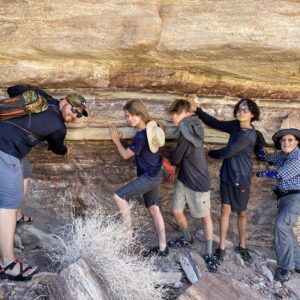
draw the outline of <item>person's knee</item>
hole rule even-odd
[[[175,218],[176,219],[184,216],[183,210],[179,209],[173,209],[172,212],[172,214]]]
[[[246,218],[247,216],[247,212],[246,211],[242,211],[237,213],[238,218],[243,219],[241,218]]]
[[[152,205],[149,207],[148,208],[149,213],[152,218],[154,218],[159,215],[161,214],[160,209],[157,205],[153,204],[155,205]]]
[[[221,212],[221,216],[224,217],[229,217],[229,216],[231,212],[231,207],[228,205],[222,205]]]
[[[212,220],[210,215],[204,217],[202,217],[201,220],[204,226],[211,225],[212,224]]]

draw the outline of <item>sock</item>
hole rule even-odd
[[[211,240],[206,240],[206,245],[205,254],[210,255],[212,255],[212,245],[213,241]]]
[[[190,229],[186,229],[182,231],[185,239],[186,241],[191,242],[192,240],[192,236],[189,230]]]

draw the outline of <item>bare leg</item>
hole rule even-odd
[[[173,210],[172,213],[176,221],[178,226],[179,226],[182,231],[188,229],[188,223],[186,218],[182,209],[175,209],[177,210]]]
[[[201,218],[204,228],[205,239],[208,240],[212,241],[213,239],[213,225],[212,220],[210,215],[207,216],[202,218]]]
[[[245,211],[241,211],[243,212],[238,212],[237,217],[237,223],[239,231],[239,242],[240,247],[241,247],[245,248],[246,242],[247,223],[247,212]]]
[[[24,181],[24,200],[25,200],[27,195],[30,183],[30,179],[29,178],[25,178]],[[20,220],[22,217],[22,212],[20,208],[17,211],[17,220]],[[26,218],[25,216],[25,220],[29,218],[28,217]]]
[[[17,209],[5,209],[1,208],[0,211],[0,264],[2,268],[6,266],[15,261],[14,248],[14,236],[16,225]],[[20,264],[16,264],[16,265],[12,270],[8,270],[4,273],[14,276],[20,274]],[[37,267],[28,270],[22,275],[25,277],[31,274],[36,271]],[[24,269],[28,266],[24,265],[23,268]]]
[[[157,205],[153,205],[147,208],[151,217],[153,221],[157,236],[158,236],[160,250],[165,250],[166,246],[166,242],[165,227],[164,222],[160,209]]]
[[[131,212],[129,203],[125,200],[119,197],[118,195],[114,194],[114,196],[113,197],[121,213],[125,224],[128,229],[129,233],[132,234],[132,227],[131,216]]]
[[[227,204],[222,204],[220,222],[220,248],[224,250],[226,246],[226,241],[227,233],[229,225],[229,219],[231,211],[231,206]]]
[[[0,264],[2,267],[7,265],[15,260],[14,251],[14,236],[16,225],[16,217],[17,209],[5,209],[1,208],[0,211]]]

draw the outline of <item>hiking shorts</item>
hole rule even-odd
[[[172,200],[172,210],[180,209],[184,210],[185,206],[188,205],[192,218],[200,218],[205,217],[210,215],[210,191],[204,192],[198,192],[191,189],[185,186],[181,181],[177,180],[175,187],[175,191]]]
[[[149,206],[155,205],[160,206],[159,199],[159,193],[158,186],[162,180],[162,171],[160,171],[159,174],[154,177],[146,176],[147,175],[142,175],[135,179],[131,181],[116,191],[116,195],[125,200],[129,202],[133,200],[137,200],[143,194],[144,203],[146,208],[151,207]]]
[[[250,189],[243,189],[237,188],[228,184],[223,181],[221,181],[220,186],[220,192],[221,200],[222,204],[226,204],[231,206],[232,213],[233,212],[241,212],[246,210],[249,198],[250,193]]]
[[[24,197],[23,172],[22,165],[20,159],[0,151],[0,208],[9,209],[18,209]]]
[[[31,177],[33,168],[31,163],[30,163],[26,157],[25,157],[21,159],[21,161],[23,168],[23,175],[24,179],[29,178]]]

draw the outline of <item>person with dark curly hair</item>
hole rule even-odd
[[[237,224],[239,232],[239,245],[234,249],[239,253],[246,264],[252,264],[253,260],[246,246],[247,218],[247,205],[249,199],[254,149],[256,144],[257,136],[256,132],[251,122],[259,120],[259,109],[254,101],[250,99],[241,99],[235,106],[233,112],[235,120],[225,121],[221,121],[209,115],[196,105],[195,99],[195,95],[189,95],[188,100],[191,104],[191,108],[202,121],[207,125],[215,129],[228,133],[230,136],[227,145],[220,149],[209,151],[208,155],[213,158],[223,160],[222,166],[220,170],[220,187],[221,205],[220,228],[220,244],[214,254],[220,264],[224,261],[225,254],[226,238],[229,224],[230,214],[232,212],[237,213]]]

